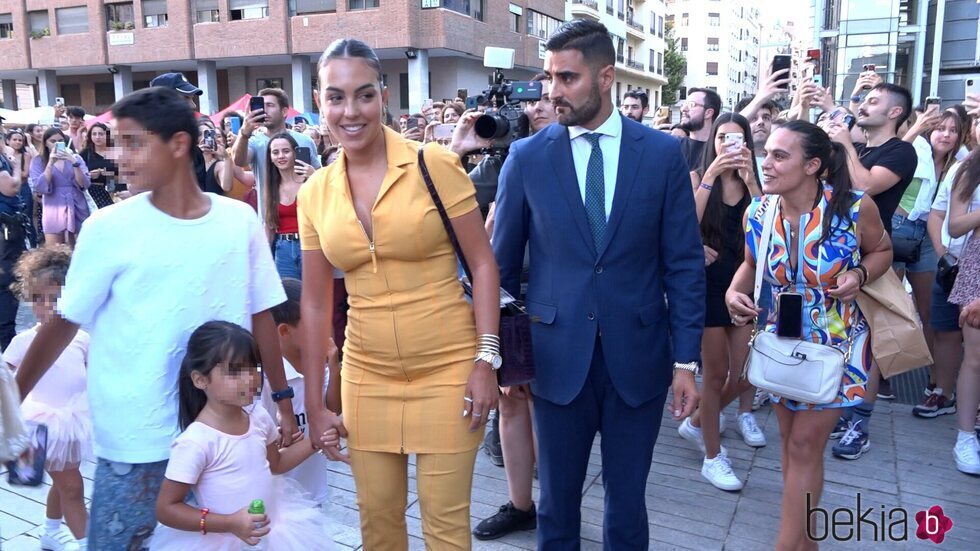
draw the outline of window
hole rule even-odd
[[[300,15],[304,14],[327,13],[336,13],[336,0],[296,0],[295,6],[296,14]]]
[[[649,53],[649,66],[651,67],[651,71],[655,66],[656,68],[655,58],[656,60],[656,54],[654,50],[650,48]]]
[[[522,33],[521,20],[521,16],[523,13],[523,7],[510,3],[509,5],[510,19],[510,23],[509,27],[512,32],[518,33]]]
[[[144,27],[148,28],[157,27],[166,27],[168,21],[167,8],[167,4],[166,0],[142,0],[142,10]]]
[[[659,52],[657,54],[657,61],[656,65],[658,74],[663,74],[663,54]]]
[[[13,31],[12,14],[7,13],[5,14],[0,14],[0,39],[13,38]]]
[[[348,0],[348,11],[355,10],[360,10],[374,8],[379,8],[379,0]]]
[[[31,33],[39,33],[49,29],[48,10],[41,10],[39,11],[33,11],[28,13],[30,28]]]
[[[624,20],[625,6],[625,1],[623,0],[618,0],[618,11],[617,15],[620,20]]]
[[[195,24],[218,22],[220,21],[220,14],[218,6],[218,0],[195,0],[195,4],[194,8],[195,14]]]
[[[684,27],[688,26],[689,20],[689,14],[687,13],[682,13],[681,18],[680,27]]]
[[[229,4],[230,16],[230,20],[243,20],[262,19],[268,17],[268,0],[230,0]]]
[[[562,21],[533,10],[528,10],[527,23],[527,34],[545,40],[555,32]]]
[[[88,32],[88,9],[85,5],[76,7],[62,8],[56,8],[56,13],[57,31],[59,35],[64,34],[79,34]]]
[[[688,38],[682,36],[681,41],[681,52],[687,52],[688,50]]]
[[[708,22],[709,26],[713,26],[717,27],[721,25],[720,17],[720,13],[708,13]]]
[[[706,62],[706,73],[709,75],[718,75],[718,62]]]
[[[617,107],[621,106],[622,101],[621,82],[616,82],[616,105]]]
[[[717,38],[707,37],[707,51],[719,51],[719,39]]]
[[[614,0],[606,0],[606,10],[607,14],[612,15],[615,13],[614,2]]]
[[[81,105],[81,97],[80,84],[60,84],[60,96],[64,98],[66,105]]]
[[[95,104],[101,106],[107,106],[112,105],[115,101],[115,92],[114,83],[110,82],[97,82],[95,85]]]
[[[106,16],[106,26],[107,30],[121,30],[127,27],[132,30],[134,23],[134,10],[132,2],[105,4]]]
[[[658,37],[663,38],[664,34],[664,19],[662,16],[658,16],[657,19],[657,33]]]
[[[479,21],[483,21],[483,10],[484,0],[441,0],[441,7],[459,13],[469,16]],[[377,4],[377,0],[373,1]]]

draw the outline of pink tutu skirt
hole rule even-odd
[[[87,395],[83,393],[75,396],[65,404],[58,407],[32,400],[29,396],[22,404],[22,411],[25,420],[46,425],[48,430],[45,470],[57,472],[77,467],[82,461],[91,457],[92,430]]]
[[[271,530],[260,542],[260,547],[269,551],[292,551],[308,549],[331,551],[335,549],[331,536],[334,532],[323,511],[317,506],[294,480],[281,476],[273,476],[275,502],[265,504]],[[228,533],[210,533],[203,535],[199,532],[181,531],[158,523],[150,543],[150,551],[240,551],[247,545],[235,535]]]

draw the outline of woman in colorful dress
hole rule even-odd
[[[778,418],[782,444],[783,499],[776,548],[780,550],[816,549],[816,543],[806,537],[806,505],[817,506],[823,487],[823,456],[826,442],[838,419],[841,408],[857,405],[863,400],[871,358],[868,325],[854,300],[861,286],[880,277],[892,265],[891,245],[873,201],[863,201],[864,193],[851,190],[845,151],[813,123],[794,120],[774,130],[767,143],[763,165],[763,197],[754,199],[747,212],[745,257],[725,298],[733,323],[740,326],[753,322],[760,312],[751,298],[758,251],[768,251],[763,276],[771,285],[774,305],[780,292],[793,292],[803,294],[802,340],[845,348],[851,339],[851,352],[836,400],[827,404],[808,404],[773,396],[773,408]],[[780,210],[772,225],[771,243],[760,243],[766,211],[777,206]],[[776,332],[777,312],[772,313],[759,330]]]

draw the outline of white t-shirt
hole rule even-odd
[[[246,203],[206,193],[212,204],[206,215],[192,220],[177,219],[161,212],[150,201],[152,194],[146,192],[92,214],[81,231],[58,306],[61,315],[72,322],[90,327],[88,390],[94,430],[94,450],[99,458],[128,463],[146,463],[167,460],[172,442],[179,432],[177,418],[177,381],[188,338],[195,329],[209,320],[226,320],[251,330],[251,316],[284,302],[286,298],[266,238],[253,211]]]
[[[942,228],[941,237],[943,245],[947,247],[949,253],[958,258],[961,254],[972,232],[960,237],[953,239],[949,232],[949,214],[950,204],[949,197],[952,183],[962,163],[957,162],[949,169],[938,190],[932,209],[944,212],[945,216]],[[973,194],[968,210],[970,212],[980,210],[980,187],[978,187]]]
[[[312,496],[312,500],[318,503],[325,503],[329,497],[329,464],[327,458],[320,453],[316,453],[285,474],[300,484],[304,490]],[[309,438],[308,421],[305,405],[305,388],[303,375],[297,371],[291,363],[283,357],[284,369],[289,386],[293,388],[295,396],[292,400],[293,409],[298,427]],[[261,402],[272,418],[278,419],[278,410],[272,399],[268,381],[262,388]],[[324,393],[326,392],[329,375],[329,371],[325,369],[324,384]]]

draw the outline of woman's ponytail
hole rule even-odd
[[[822,164],[826,167],[826,182],[832,190],[827,213],[824,218],[824,229],[820,241],[822,243],[831,237],[835,232],[849,229],[852,223],[851,208],[854,202],[851,191],[853,186],[848,167],[848,152],[842,144],[831,140],[827,137],[830,146],[828,159]]]

